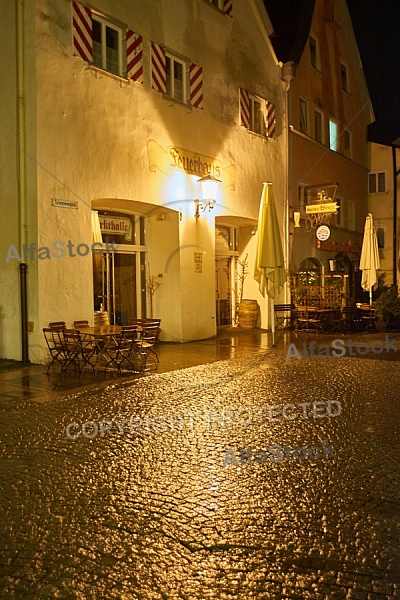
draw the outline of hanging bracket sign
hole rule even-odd
[[[334,202],[330,203],[317,204],[307,205],[306,208],[306,214],[311,214],[332,213],[337,214],[338,206],[337,202]]]

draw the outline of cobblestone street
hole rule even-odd
[[[0,598],[26,598],[176,600],[252,599],[263,600],[383,600],[400,598],[400,396],[399,351],[309,358],[285,360],[289,346],[281,344],[274,350],[264,348],[235,358],[159,374],[93,391],[80,392],[43,402],[33,398],[11,398],[0,403],[1,497]],[[380,340],[383,335],[373,334],[359,339]],[[399,334],[390,336],[400,346]],[[303,335],[302,342],[318,338]]]

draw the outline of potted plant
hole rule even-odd
[[[395,288],[390,289],[382,292],[379,298],[374,304],[377,330],[380,331],[385,331],[389,324],[395,327],[397,326],[400,320],[400,299]]]

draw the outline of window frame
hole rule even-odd
[[[265,112],[266,100],[258,96],[249,93],[249,131],[257,135],[261,135],[263,137],[267,137],[266,125],[265,120]],[[255,113],[254,109],[256,104],[260,104],[259,115],[259,122],[258,124],[261,131],[257,131],[255,127]]]
[[[387,193],[387,182],[386,171],[372,171],[368,173],[368,194],[380,194]],[[385,176],[384,177],[384,189],[378,189],[380,188],[379,184],[380,180],[379,176],[381,175]],[[374,177],[375,185],[375,190],[371,192],[371,186],[370,184],[372,175]]]
[[[209,3],[213,5],[217,9],[222,11],[223,9],[223,0],[208,0]]]
[[[321,144],[324,145],[325,138],[324,121],[324,113],[320,108],[316,107],[314,107],[314,138],[316,142]],[[321,121],[321,139],[317,139],[316,114],[320,115]]]
[[[338,123],[334,118],[330,117],[329,120],[329,149],[337,153],[338,153],[339,149],[339,137],[338,133],[339,127]],[[332,143],[332,136],[331,125],[334,125],[336,129],[336,136],[334,141]]]
[[[166,49],[165,53],[166,67],[165,65],[166,80],[165,95],[177,102],[188,105],[190,96],[189,91],[189,79],[188,75],[189,71],[189,61],[186,59]],[[183,98],[176,97],[175,92],[175,77],[170,77],[170,89],[168,89],[168,61],[170,61],[172,68],[170,69],[171,73],[174,68],[175,63],[181,65],[182,69],[182,92]]]
[[[341,61],[340,62],[340,78],[342,91],[345,91],[346,93],[350,93],[349,78],[349,71],[347,65]],[[344,78],[343,76],[343,72],[345,76]]]
[[[126,52],[123,52],[126,35],[126,28],[116,23],[96,12],[92,12],[92,35],[93,57],[92,66],[105,72],[122,78],[126,77]],[[107,44],[106,31],[107,27],[117,32],[118,38],[118,71],[117,73],[107,68]],[[95,44],[99,43],[94,40],[93,33],[94,29],[93,24],[95,22],[99,23],[101,27],[101,40],[100,44],[101,48],[101,66],[95,63]]]
[[[309,47],[310,59],[310,63],[313,68],[319,72],[320,72],[320,61],[319,42],[318,38],[317,38],[313,35],[309,35]],[[312,47],[312,43],[316,44],[315,45],[315,53]],[[314,58],[316,60],[313,60],[313,56]]]
[[[299,129],[300,133],[301,133],[308,136],[309,134],[309,127],[308,110],[309,110],[308,106],[308,102],[304,97],[300,96],[299,97]],[[305,117],[305,128],[302,127],[302,117]],[[302,106],[305,107],[305,114],[302,110]]]
[[[352,157],[352,135],[350,130],[346,128],[345,128],[343,132],[343,155],[347,158],[351,159]],[[347,140],[348,142],[348,149],[347,146]]]

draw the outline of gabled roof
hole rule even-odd
[[[271,36],[271,40],[277,59],[283,63],[293,61],[297,64],[299,63],[305,46],[308,39],[315,4],[315,0],[263,0],[274,30],[274,32]]]

